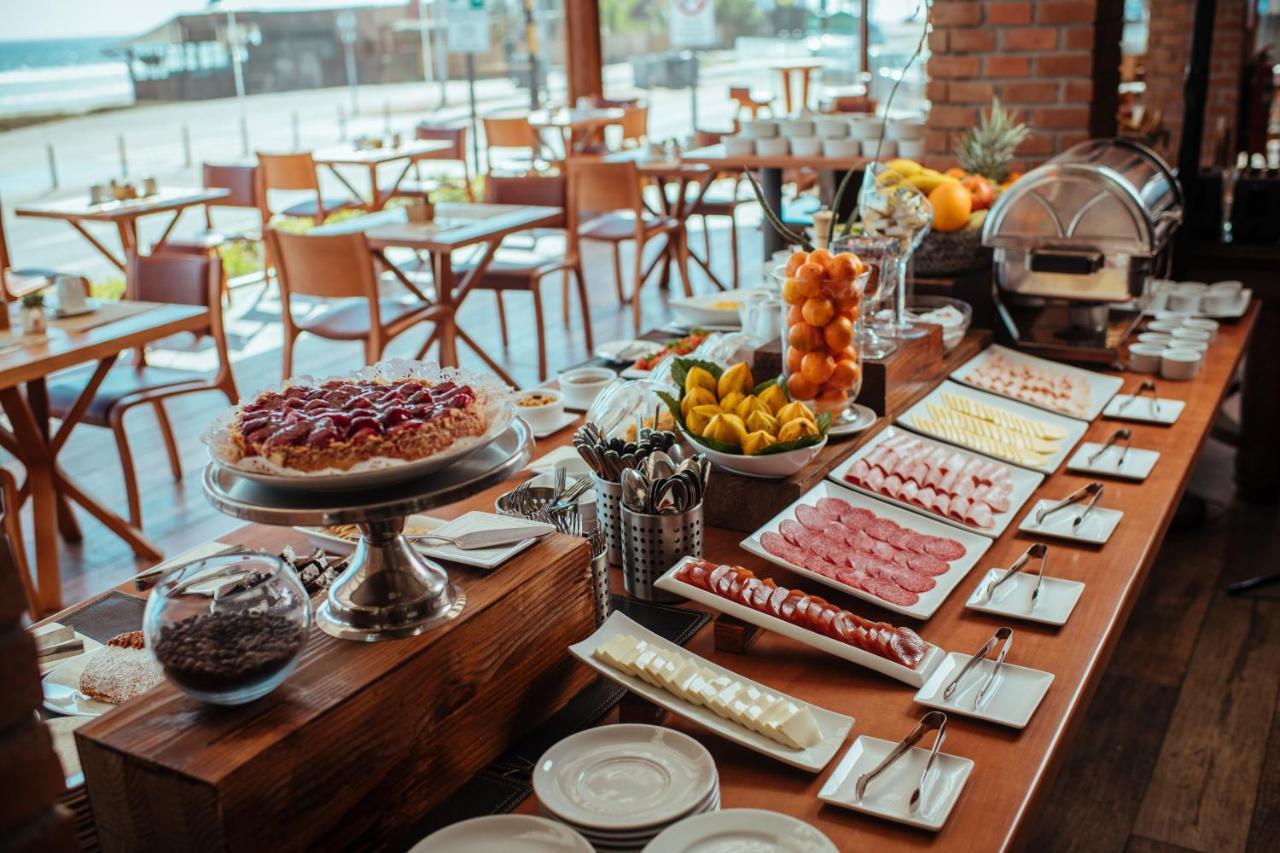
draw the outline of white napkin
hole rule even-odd
[[[591,474],[591,470],[582,459],[575,448],[569,444],[558,448],[532,461],[524,470],[539,473],[552,473],[559,468],[565,468],[570,475],[579,474]]]

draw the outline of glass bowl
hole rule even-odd
[[[941,326],[944,351],[949,352],[961,342],[972,321],[972,306],[964,301],[950,297],[917,295],[913,297],[907,308],[908,317],[915,322],[935,323]],[[953,309],[955,314],[950,316],[936,315],[931,318],[925,316],[945,308]]]
[[[180,566],[163,575],[147,602],[143,623],[146,645],[158,661],[169,681],[193,698],[214,704],[235,705],[250,702],[271,692],[293,672],[307,641],[312,616],[309,595],[292,569],[281,558],[261,552],[241,552],[220,555]]]

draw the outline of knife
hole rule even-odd
[[[406,538],[427,545],[449,545],[464,550],[472,550],[493,548],[518,543],[530,538],[536,538],[555,531],[554,525],[539,522],[522,521],[497,528],[468,531],[456,534],[433,532]]]

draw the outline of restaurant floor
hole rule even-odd
[[[1231,448],[1210,440],[1189,489],[1206,500],[1203,523],[1172,528],[1100,681],[1090,710],[1081,721],[1027,846],[1035,851],[1206,851],[1273,850],[1280,835],[1280,584],[1236,598],[1225,595],[1225,583],[1280,569],[1280,508],[1244,506],[1233,501]],[[143,498],[145,530],[166,553],[174,554],[227,532],[238,524],[213,510],[201,495],[199,473],[206,457],[199,433],[225,403],[216,393],[181,398],[170,405],[187,477],[173,483],[158,434],[149,412],[132,414],[129,423]],[[85,541],[62,548],[64,599],[68,604],[120,582],[138,570],[124,544],[82,515]],[[117,456],[109,431],[82,426],[72,434],[61,463],[95,495],[123,504]],[[235,322],[244,356],[234,365],[242,396],[279,381],[280,352],[270,344],[272,299],[270,293]],[[617,308],[606,257],[587,256],[596,339],[603,342],[630,334],[630,311]],[[526,386],[536,381],[531,318],[515,305],[525,295],[510,297],[513,343],[505,355],[496,344],[491,351]],[[298,369],[320,375],[352,369],[360,360],[359,346],[303,339],[298,349]],[[548,337],[553,370],[585,358],[576,310],[572,334],[560,334],[558,285],[548,281]],[[491,294],[478,293],[464,307],[462,323],[481,341],[498,341]],[[646,328],[669,317],[662,295],[651,286],[645,293]],[[422,337],[411,333],[391,347],[390,355],[412,356]],[[760,252],[747,236],[742,257],[754,260]],[[236,300],[255,299],[248,291]]]

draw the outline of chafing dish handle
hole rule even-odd
[[[1033,272],[1056,273],[1075,275],[1089,275],[1095,273],[1104,265],[1104,255],[1099,252],[1072,250],[1036,249],[1030,252],[1030,268]]]

